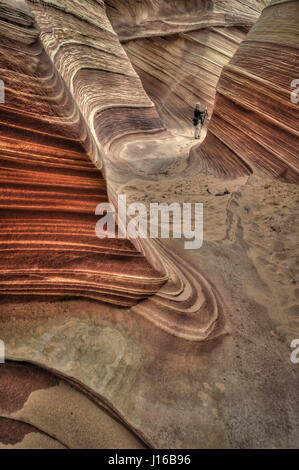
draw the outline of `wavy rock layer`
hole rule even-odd
[[[0,65],[2,78],[6,87],[6,103],[1,105],[0,126],[0,177],[1,181],[0,202],[1,217],[0,226],[0,249],[1,253],[0,270],[0,294],[7,296],[81,296],[110,302],[120,305],[133,305],[136,301],[156,292],[164,281],[127,240],[115,239],[98,239],[95,234],[95,226],[97,219],[94,214],[97,204],[107,201],[106,183],[100,173],[91,162],[84,149],[100,163],[95,144],[76,105],[37,37],[38,32],[32,16],[25,6],[19,3],[26,10],[12,9],[10,4],[1,14],[5,25],[1,39]],[[27,34],[28,44],[21,39]]]
[[[95,397],[85,391],[80,393],[64,380],[35,366],[27,364],[9,362],[0,366],[1,401],[0,406],[0,449],[15,448],[102,448],[113,449],[129,448],[138,449],[145,447],[120,421],[115,418],[114,413]]]
[[[214,113],[205,142],[195,151],[195,158],[201,161],[203,167],[208,166],[215,169],[220,174],[238,174],[245,165],[254,171],[276,177],[280,177],[289,182],[299,182],[298,138],[299,134],[297,126],[298,115],[297,106],[290,99],[292,80],[297,77],[299,56],[298,24],[299,14],[297,1],[273,1],[263,12],[259,20],[242,43],[228,65],[224,66],[218,85]],[[215,148],[217,152],[215,159]]]
[[[296,199],[295,185],[287,185],[264,176],[257,178],[257,169],[241,156],[249,151],[245,144],[237,154],[231,150],[235,145],[236,134],[230,131],[225,146],[219,136],[210,134],[215,139],[213,147],[200,146],[201,159],[187,158],[189,148],[195,142],[187,137],[187,119],[193,97],[201,96],[212,105],[216,78],[248,28],[256,19],[265,2],[252,0],[228,1],[107,1],[109,16],[135,66],[134,70],[105,14],[103,1],[31,0],[30,4],[41,30],[42,41],[52,60],[52,69],[60,72],[70,92],[70,103],[72,122],[83,119],[70,141],[80,142],[80,166],[87,154],[100,168],[104,160],[110,198],[114,199],[118,191],[130,188],[140,201],[203,201],[208,215],[204,246],[199,250],[184,250],[182,241],[170,240],[147,241],[140,247],[157,271],[169,276],[169,280],[156,294],[130,309],[113,307],[88,300],[57,302],[0,303],[1,338],[5,341],[8,358],[15,360],[26,360],[55,370],[81,392],[89,390],[97,405],[121,419],[112,429],[115,437],[124,423],[156,448],[293,447],[298,443],[298,376],[295,364],[290,364],[290,349],[280,336],[286,332],[293,338],[298,324],[294,314],[298,297],[294,281],[292,214]],[[102,433],[99,423],[107,423],[102,414],[82,406],[82,395],[66,389],[65,384],[31,392],[16,410],[4,410],[0,431],[4,443],[27,446],[31,428],[21,428],[21,421],[55,440],[43,445],[77,447],[82,443],[91,447],[115,445],[115,440],[105,434],[104,442],[95,438]],[[187,93],[188,80],[183,80],[163,109],[165,88],[173,83],[165,72],[170,56],[182,56],[181,48],[191,45],[191,36],[196,39],[193,52],[213,81],[211,86],[206,82],[197,94],[196,87]],[[196,61],[186,57],[183,67],[196,76]],[[85,425],[87,438],[82,440],[73,431]],[[145,92],[136,71],[138,65],[146,90],[155,103],[159,113]],[[14,392],[17,396],[26,385],[26,380],[20,380]],[[234,118],[242,128],[246,113],[236,114]],[[183,124],[176,119],[172,132],[166,129],[178,115],[182,116]],[[169,164],[178,162],[178,146],[183,146],[178,169]],[[122,445],[139,446],[123,435]],[[162,41],[166,44],[165,57],[157,50]],[[283,26],[284,20],[274,24],[279,36]],[[155,66],[145,62],[145,47]],[[17,378],[14,372],[8,382],[8,391]],[[206,61],[203,43],[211,45]],[[156,88],[151,87],[150,74],[155,74]],[[6,435],[2,431],[11,428],[7,420],[17,423]],[[271,34],[271,22],[260,35]],[[36,30],[35,26],[29,43],[35,44]],[[180,68],[174,63],[170,69],[177,75]],[[104,196],[105,190],[98,185],[94,190]],[[65,128],[71,119],[63,112]],[[72,409],[80,412],[74,419],[70,419]],[[294,44],[294,34],[287,34],[290,44]],[[66,428],[56,425],[66,417]],[[47,118],[44,129],[48,129],[51,120]],[[287,249],[292,257],[290,267]],[[255,139],[260,129],[254,128]]]
[[[108,20],[102,3],[91,2],[84,13],[78,1],[69,6],[49,0],[45,1],[28,1],[41,30],[41,37],[45,48],[70,89],[104,156],[104,163],[109,184],[109,195],[114,201],[119,182],[125,182],[135,174],[139,175],[158,172],[177,157],[181,137],[175,138],[170,131],[189,133],[193,101],[198,101],[197,88],[206,72],[210,78],[201,86],[200,99],[207,100],[212,110],[216,83],[222,67],[233,54],[246,30],[254,23],[264,3],[250,2],[245,6],[236,1],[234,14],[230,14],[228,4],[221,2],[195,2],[191,8],[184,2],[178,3],[180,13],[176,21],[171,17],[167,23],[175,22],[175,29],[171,28],[167,33],[193,31],[182,36],[176,46],[174,37],[169,38],[169,48],[161,53],[160,42],[168,39],[149,39],[150,46],[145,48],[143,38],[140,43],[132,40],[125,47],[134,65],[138,62],[138,55],[147,56],[150,63],[136,68],[138,76],[119,41],[140,37],[138,30],[140,15],[148,15],[141,21],[146,30],[140,36],[152,35],[152,19],[155,23],[155,35],[160,34],[170,10],[164,2],[145,2],[141,4],[142,10],[130,3],[108,4],[107,12],[120,11],[121,23],[135,24],[132,36],[121,34],[115,14],[110,17],[118,38]],[[138,312],[163,329],[176,336],[191,340],[201,341],[218,334],[222,327],[221,303],[217,298],[217,293],[203,276],[159,243],[138,244],[154,267],[171,280],[148,304],[142,305]],[[172,77],[164,78],[167,73],[177,76],[181,65],[178,58],[184,56],[183,65],[193,76],[201,65],[202,72],[190,87],[188,78],[180,82],[177,90],[173,89]],[[173,109],[163,108],[165,87],[171,90],[169,101],[173,103]],[[153,68],[162,70],[154,85],[157,97],[152,90]],[[194,31],[202,28],[224,25],[226,30]],[[168,65],[171,56],[176,58],[172,69]],[[190,57],[183,53],[192,44]],[[208,53],[204,52],[206,42],[210,46]],[[157,105],[156,109],[149,95]],[[136,49],[137,59],[133,59]],[[169,122],[180,123],[176,126]],[[164,18],[161,25],[160,18]],[[193,27],[186,27],[186,23]]]
[[[155,104],[164,125],[173,134],[168,138],[159,141],[156,146],[142,142],[144,150],[155,154],[157,167],[152,169],[153,174],[158,169],[157,161],[164,161],[162,155],[177,155],[177,148],[181,143],[173,136],[193,137],[192,120],[195,102],[200,101],[207,105],[210,115],[213,109],[217,82],[224,66],[228,63],[263,7],[268,2],[248,2],[247,6],[236,3],[233,9],[222,2],[177,2],[175,9],[166,2],[142,2],[138,5],[128,2],[115,2],[108,0],[107,5],[107,13],[147,93]],[[158,243],[149,242],[146,247],[144,243],[140,245],[154,266],[157,259],[161,260],[170,279],[157,295],[133,309],[162,329],[175,336],[194,341],[202,341],[216,336],[223,331],[223,306],[215,286],[199,272],[198,267],[194,267],[188,263],[173,249]],[[146,168],[141,152],[129,143],[127,153],[138,155]],[[250,175],[250,170],[244,163],[237,176]]]
[[[181,32],[193,31],[205,28],[210,28],[216,26],[223,26],[227,27],[239,25],[245,28],[250,28],[257,18],[262,9],[267,5],[268,0],[248,0],[244,1],[234,0],[175,0],[171,2],[164,0],[142,0],[138,2],[134,0],[106,0],[107,9],[107,13],[114,29],[117,33],[121,41],[125,41],[142,37],[165,36]]]
[[[154,105],[145,92],[140,79],[137,75],[107,19],[102,4],[92,2],[88,11],[82,14],[79,2],[73,2],[70,8],[58,8],[54,1],[40,2],[29,2],[41,30],[41,37],[45,48],[65,81],[90,128],[97,144],[104,156],[104,164],[108,177],[110,197],[114,197],[116,188],[115,181],[127,172],[131,177],[134,171],[134,162],[144,171],[141,155],[155,157],[155,149],[160,152],[160,144],[168,147],[170,134],[166,130]],[[179,273],[175,273],[177,261],[173,262],[173,258],[165,259],[165,254],[153,246],[144,252],[157,271],[163,273],[163,280],[171,276],[172,280],[165,290],[159,292],[155,308],[149,315],[156,324],[171,333],[191,340],[204,340],[214,331],[219,314],[219,308],[214,294],[202,276],[186,267],[179,267]],[[149,294],[154,292],[151,288],[157,289],[161,283],[161,278],[156,284],[154,280],[148,280]],[[123,287],[119,282],[117,286],[118,292]],[[180,312],[184,312],[185,317],[180,316]],[[125,167],[130,162],[130,168]],[[132,261],[136,267],[135,261],[132,257]]]
[[[223,67],[228,63],[249,29],[255,22],[262,9],[269,1],[260,2],[250,1],[246,3],[236,1],[230,2],[206,1],[199,0],[191,1],[180,0],[173,2],[145,0],[141,2],[107,0],[107,14],[144,86],[148,95],[155,104],[164,124],[168,129],[188,136],[192,135],[192,121],[195,102],[200,101],[208,106],[209,113],[212,112],[215,96],[216,85]]]
[[[128,137],[132,139],[165,131],[155,107],[144,91],[140,80],[133,68],[107,18],[103,4],[95,1],[90,2],[83,7],[79,1],[73,1],[70,7],[60,1],[61,7],[57,8],[57,2],[51,0],[43,1],[36,0],[27,2],[34,13],[41,31],[41,38],[45,48],[57,69],[62,76],[72,94],[92,132],[99,147],[103,152],[106,158],[106,166],[111,145]],[[113,159],[111,154],[108,159]]]
[[[193,136],[192,121],[194,110],[194,103],[199,101],[208,107],[208,113],[212,114],[217,83],[223,67],[230,60],[246,33],[243,29],[236,27],[214,27],[168,36],[133,40],[124,43],[124,47],[136,71],[141,79],[147,93],[155,104],[164,124],[169,130],[188,136]]]

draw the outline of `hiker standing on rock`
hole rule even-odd
[[[202,127],[204,123],[206,117],[209,121],[210,120],[207,109],[207,105],[202,112],[201,108],[200,110],[201,104],[199,101],[196,105],[194,113],[193,123],[195,127],[195,134],[194,138],[196,139],[200,139],[200,134]]]

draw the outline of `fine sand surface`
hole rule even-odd
[[[299,190],[298,185],[277,180],[257,174],[233,178],[217,177],[212,169],[203,172],[199,171],[201,161],[199,155],[192,162],[192,169],[190,173],[189,153],[192,147],[199,148],[206,136],[206,125],[198,144],[194,139],[176,135],[174,139],[181,153],[177,154],[174,162],[159,173],[150,172],[149,178],[143,177],[137,178],[118,188],[118,194],[126,194],[128,205],[132,202],[144,202],[149,212],[149,204],[154,202],[170,204],[176,202],[202,203],[204,216],[203,225],[203,243],[213,242],[219,246],[228,246],[235,241],[237,233],[241,233],[244,241],[244,249],[252,261],[260,277],[267,287],[262,303],[272,304],[269,313],[278,326],[279,331],[286,336],[288,341],[299,336],[299,315],[298,264],[299,249],[297,240],[298,226],[296,217],[299,200]],[[168,155],[174,155],[170,149]]]
[[[148,206],[153,202],[177,203],[189,202],[193,203],[198,202],[202,203],[204,216],[203,234],[204,244],[212,242],[219,247],[228,246],[234,242],[238,233],[242,234],[244,249],[254,265],[265,287],[263,303],[268,304],[270,317],[275,321],[280,332],[287,337],[287,341],[299,336],[299,324],[298,311],[299,307],[298,272],[298,263],[299,249],[297,239],[297,228],[295,217],[299,201],[299,190],[298,185],[286,183],[257,175],[232,179],[217,178],[212,174],[196,174],[190,178],[180,176],[181,168],[178,174],[173,173],[173,169],[169,168],[170,177],[163,175],[156,176],[155,181],[137,178],[119,189],[119,193],[127,195],[128,203],[139,201]],[[261,296],[261,292],[248,292],[248,295]]]

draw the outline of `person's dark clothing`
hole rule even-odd
[[[193,122],[194,126],[198,125],[198,124],[200,120],[202,126],[204,123],[205,112],[198,109],[195,109],[194,114]]]

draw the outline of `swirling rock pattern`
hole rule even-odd
[[[151,268],[127,240],[101,244],[104,260],[115,259],[118,276],[111,283],[112,264],[98,264],[97,276],[81,281],[79,295],[104,300],[106,304],[85,299],[62,301],[17,302],[0,299],[0,326],[8,358],[17,361],[25,360],[56,371],[42,391],[29,389],[26,402],[13,409],[1,409],[0,440],[5,445],[63,447],[125,445],[139,448],[140,442],[122,426],[127,426],[147,444],[156,448],[234,447],[292,447],[298,443],[298,376],[295,365],[290,364],[290,348],[281,337],[293,338],[299,326],[294,314],[298,298],[294,276],[292,212],[296,199],[296,186],[272,179],[278,175],[291,181],[295,178],[293,152],[294,116],[288,107],[285,124],[278,124],[277,109],[286,95],[268,79],[272,69],[276,78],[296,55],[297,45],[294,32],[292,2],[273,2],[242,44],[244,36],[268,2],[252,0],[220,1],[111,0],[103,1],[30,0],[31,14],[23,2],[0,2],[5,19],[1,29],[11,36],[8,17],[18,18],[11,27],[27,48],[8,40],[2,49],[17,50],[18,62],[5,56],[6,81],[13,80],[18,93],[12,100],[14,85],[7,90],[11,108],[5,107],[3,157],[6,162],[8,143],[16,160],[12,175],[4,168],[9,185],[4,214],[4,246],[12,242],[14,250],[29,239],[29,223],[24,201],[15,191],[15,182],[26,185],[28,204],[39,217],[30,224],[30,244],[36,227],[42,222],[43,242],[35,245],[40,254],[44,242],[49,254],[54,242],[72,244],[71,257],[79,249],[95,254],[93,242],[86,237],[94,203],[107,200],[106,186],[92,162],[105,174],[110,201],[115,201],[118,192],[131,190],[140,201],[159,200],[203,201],[209,215],[205,243],[201,250],[185,251],[180,240],[134,242],[150,262]],[[188,121],[194,100],[203,100],[213,109],[216,83],[221,75],[214,114],[206,141],[189,152],[192,143]],[[263,152],[259,161],[254,153],[259,142],[268,150],[270,133],[265,123],[273,123],[275,144],[269,166]],[[69,421],[70,412],[82,406],[82,396],[60,382],[62,378],[93,401],[100,409],[84,404],[85,417],[80,414]],[[66,293],[66,280],[59,262],[49,284],[56,295],[61,285]],[[57,237],[49,239],[50,221],[40,217],[44,206],[55,215]],[[91,434],[90,423],[96,423],[99,435],[108,418],[113,430],[102,441]],[[21,66],[22,77],[35,90],[30,101],[16,78]],[[112,307],[107,302],[128,305],[154,292],[168,278],[157,293],[130,308]],[[26,380],[18,380],[13,393],[28,392]],[[73,423],[84,425],[79,439],[67,427]],[[287,157],[282,151],[277,132],[285,131]],[[276,237],[281,229],[281,211],[288,244]],[[11,208],[15,203],[22,222],[11,221]],[[273,120],[268,99],[274,89],[276,98]],[[79,276],[72,263],[71,296]],[[278,66],[269,52],[277,40]],[[4,385],[9,391],[17,376],[15,370]],[[51,200],[49,187],[61,188],[58,196]],[[62,416],[68,417],[64,430],[56,426]],[[30,283],[31,292],[41,267],[34,265],[35,281]],[[33,64],[33,72],[24,59],[24,49]],[[92,260],[86,256],[79,267],[86,268]],[[50,183],[41,185],[41,173],[46,174]],[[32,161],[32,168],[24,175],[24,165]],[[195,80],[180,76],[182,68]],[[265,83],[265,97],[256,83]],[[250,112],[254,114],[255,127],[250,127]],[[8,227],[15,227],[17,242]],[[68,230],[75,225],[77,238]],[[292,53],[283,58],[280,49]],[[45,403],[52,405],[45,414]],[[280,170],[282,159],[287,169]],[[265,64],[266,76],[259,65]],[[0,379],[6,375],[0,367]],[[293,262],[286,257],[289,249]],[[238,55],[241,48],[247,56]]]
[[[174,35],[133,40],[124,43],[124,47],[132,63],[140,78],[147,93],[155,104],[165,126],[173,132],[192,137],[193,132],[191,124],[193,118],[194,104],[198,101],[208,106],[208,113],[212,114],[215,96],[216,86],[223,67],[231,58],[246,34],[244,30],[237,27],[213,27]]]
[[[39,1],[28,1],[41,30],[41,38],[45,48],[62,77],[71,91],[98,145],[103,151],[106,158],[113,158],[109,155],[111,144],[127,137],[137,139],[139,135],[156,134],[165,131],[155,107],[144,91],[141,81],[132,66],[108,20],[105,11],[103,2],[90,1],[84,9],[80,1],[71,2]]]
[[[161,139],[156,149],[143,142],[147,151],[170,155],[173,150],[174,135],[193,137],[192,120],[195,102],[200,101],[208,106],[209,114],[213,110],[217,81],[225,64],[230,60],[250,27],[255,22],[260,11],[267,3],[249,2],[247,6],[236,4],[229,10],[228,4],[213,2],[176,2],[176,10],[166,2],[141,2],[138,7],[132,2],[114,2],[110,0],[107,3],[107,13],[147,93],[155,104],[164,125],[172,134],[165,145]],[[198,267],[193,267],[177,254],[174,247],[168,248],[159,243],[149,243],[147,247],[145,243],[139,244],[153,264],[160,259],[170,279],[155,297],[137,306],[134,310],[165,331],[176,336],[195,341],[202,341],[224,332],[223,323],[223,306],[218,296],[217,289],[199,273]],[[244,163],[238,176],[249,175],[250,171]],[[138,153],[138,149],[128,145],[127,153]],[[185,173],[193,171],[191,166]],[[119,152],[123,157],[124,151]]]
[[[208,165],[219,173],[232,175],[240,173],[245,165],[254,171],[276,177],[280,177],[289,182],[298,182],[298,173],[299,169],[298,152],[297,105],[290,100],[291,82],[298,76],[299,44],[297,30],[299,15],[297,2],[284,0],[286,1],[273,1],[263,12],[260,18],[244,40],[231,60],[223,69],[218,85],[214,112],[206,140],[195,152],[194,157],[202,161],[202,166]],[[230,161],[230,171],[226,163]],[[218,151],[215,159],[215,147]]]
[[[186,91],[188,79],[179,83],[178,90],[172,90],[170,98],[174,109],[162,111],[163,92],[154,97],[149,88],[152,81],[144,77],[146,67],[136,67],[143,84],[133,68],[106,16],[103,2],[91,2],[87,11],[83,10],[80,2],[65,3],[48,0],[40,1],[35,0],[29,3],[40,27],[43,44],[72,94],[91,131],[92,139],[104,157],[104,166],[109,171],[108,180],[110,184],[127,171],[126,166],[134,154],[137,162],[141,159],[138,141],[145,142],[143,153],[150,153],[154,134],[158,152],[163,142],[168,146],[169,133],[164,126],[179,132],[170,122],[179,122],[184,131],[189,126],[188,122],[191,117],[192,107],[198,85],[204,74],[209,74],[211,81],[203,86],[199,97],[207,102],[212,110],[216,83],[222,67],[232,55],[244,33],[253,23],[264,3],[258,7],[256,2],[250,2],[245,9],[237,3],[235,11],[231,16],[224,2],[197,2],[189,9],[183,1],[179,7],[184,12],[167,33],[184,33],[178,42],[171,36],[169,52],[163,54],[161,69],[163,74],[171,55],[182,55],[187,45],[194,44],[194,55],[200,59],[203,70],[187,96]],[[151,250],[139,245],[153,265],[163,272],[163,276],[172,278],[165,289],[159,292],[155,309],[145,307],[149,313],[144,314],[158,325],[175,335],[194,340],[205,339],[213,332],[221,309],[213,291],[199,274],[183,268],[184,262],[170,260],[172,256],[168,257],[152,245]],[[146,26],[141,36],[152,34],[151,23],[155,16],[163,18],[163,25],[170,11],[163,1],[155,5],[144,3],[147,19],[142,21]],[[143,45],[132,41],[126,47],[132,61],[136,49],[143,51]],[[135,22],[134,30],[139,29],[139,12],[131,21],[124,14],[121,21]],[[117,18],[112,14],[113,25],[122,40],[127,40],[129,36],[122,36],[117,25]],[[189,66],[190,75],[194,75],[198,65],[194,57]],[[155,102],[160,115],[143,89],[143,85]],[[157,44],[151,42],[150,50],[158,51],[160,38]],[[205,52],[205,42],[213,52],[209,57]],[[206,26],[217,28],[209,31],[195,31]],[[158,77],[156,90],[161,90],[162,77]],[[181,64],[176,63],[172,72],[175,76]],[[99,155],[94,160],[99,167],[102,161]],[[183,326],[178,326],[182,320],[180,312],[184,312]],[[192,21],[192,14],[198,17],[200,22]],[[111,199],[115,189],[111,186],[109,190]],[[188,71],[188,59],[184,58],[184,65]],[[117,7],[122,11],[123,6],[120,2]],[[224,33],[218,26],[226,26]],[[113,5],[108,3],[108,14]],[[191,30],[183,24],[192,24]],[[158,33],[159,20],[154,35]],[[166,79],[165,86],[169,87],[170,83]],[[131,37],[140,37],[139,32]],[[161,257],[165,262],[156,262]],[[135,171],[131,164],[131,175]],[[156,58],[150,58],[153,65]]]
[[[116,418],[114,413],[110,410],[94,396],[86,391],[81,394],[63,379],[32,365],[13,362],[9,362],[0,366],[1,401],[0,406],[0,449],[15,448],[50,448],[54,449],[73,448],[134,448],[138,449],[145,447],[139,439],[133,434]]]
[[[240,25],[247,29],[251,27],[256,20],[259,13],[267,4],[269,0],[250,0],[245,2],[237,0],[224,1],[220,0],[175,0],[170,3],[166,0],[143,0],[137,3],[135,0],[106,0],[108,16],[121,41],[127,41],[133,39],[144,37],[161,36],[213,27],[222,26],[228,27],[236,25]]]
[[[156,292],[166,279],[155,271],[127,240],[115,239],[98,239],[95,234],[96,218],[94,214],[97,204],[108,200],[104,179],[88,157],[86,152],[100,164],[97,148],[84,120],[65,85],[43,48],[38,38],[38,30],[33,17],[23,2],[19,2],[15,5],[25,8],[25,12],[7,5],[2,14],[5,20],[5,26],[1,39],[0,65],[2,78],[6,87],[6,102],[1,107],[0,177],[1,181],[0,203],[1,217],[0,228],[1,272],[0,293],[6,296],[84,296],[121,305],[133,305],[136,301]],[[27,31],[28,44],[22,40]]]
[[[169,140],[173,138],[163,123],[153,103],[145,92],[141,81],[124,51],[117,36],[109,24],[102,3],[92,3],[95,12],[94,19],[90,20],[91,14],[82,14],[80,3],[74,2],[67,7],[50,0],[41,2],[35,1],[29,3],[41,29],[41,37],[45,48],[65,81],[81,111],[104,158],[104,165],[108,179],[110,199],[114,200],[118,179],[131,177],[134,173],[134,162],[142,166],[140,143],[145,157],[152,152],[155,147],[159,153],[162,145],[169,146]],[[172,278],[165,290],[161,289],[152,304],[142,306],[142,313],[159,327],[176,336],[195,341],[203,340],[219,331],[221,309],[209,284],[199,273],[185,265],[183,261],[167,253],[158,243],[158,248],[151,243],[148,250],[143,244],[135,242],[158,272],[163,273],[162,279]],[[83,29],[89,34],[82,34]]]
[[[172,131],[189,136],[193,135],[190,123],[193,117],[194,103],[200,101],[208,106],[208,112],[212,112],[214,102],[216,85],[223,67],[232,57],[249,28],[254,24],[262,8],[266,5],[268,1],[243,3],[237,2],[224,2],[196,0],[187,2],[183,0],[172,2],[145,0],[139,3],[109,0],[107,4],[107,14],[144,86],[148,95],[155,104],[165,126]]]

